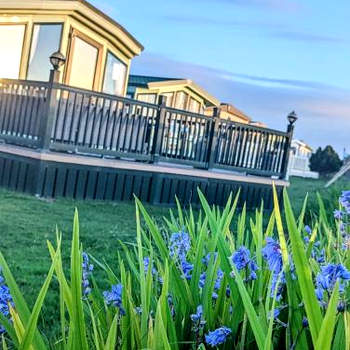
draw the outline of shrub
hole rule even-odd
[[[335,150],[329,145],[322,150],[320,146],[315,153],[312,154],[310,158],[310,169],[313,171],[319,172],[320,174],[325,175],[336,172],[341,168],[342,162],[339,157]]]
[[[225,208],[210,207],[200,192],[202,210],[196,219],[191,209],[186,215],[178,205],[178,216],[172,214],[162,228],[154,222],[140,202],[136,200],[137,241],[135,245],[129,246],[122,242],[123,258],[119,254],[117,271],[85,254],[79,240],[78,214],[74,217],[70,272],[63,270],[61,252],[61,235],[57,234],[56,247],[48,243],[52,264],[33,309],[30,311],[2,255],[0,261],[4,278],[0,277],[0,319],[3,335],[3,348],[36,349],[156,349],[202,349],[216,347],[224,349],[270,349],[275,348],[298,349],[347,349],[350,343],[349,283],[350,277],[350,246],[348,218],[350,214],[350,190],[341,195],[339,208],[334,212],[335,224],[330,223],[321,200],[319,215],[308,226],[304,225],[305,208],[295,218],[286,192],[284,195],[284,215],[281,215],[276,193],[274,197],[275,208],[269,219],[267,227],[263,227],[264,207],[257,210],[247,226],[245,208],[239,215],[237,227],[232,227],[238,196],[234,200],[230,198]],[[45,340],[45,329],[38,329],[38,318],[53,276],[58,279],[61,335],[56,343]],[[104,292],[95,281],[93,266],[104,270],[110,285]]]

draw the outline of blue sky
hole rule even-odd
[[[299,116],[296,126],[296,137],[303,139],[314,147],[332,144],[341,155],[345,146],[350,153],[350,32],[349,28],[350,10],[350,0],[329,1],[321,0],[154,0],[146,1],[134,0],[91,0],[93,4],[114,18],[136,37],[145,47],[144,52],[132,62],[132,73],[193,79],[222,101],[231,102],[256,120],[261,120],[273,128],[284,129],[287,123],[286,116],[294,108]]]

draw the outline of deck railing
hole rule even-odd
[[[53,82],[38,82],[19,80],[0,79],[0,139],[8,143],[46,150],[51,150],[119,158],[130,158],[135,160],[153,162],[168,162],[208,169],[220,169],[244,172],[248,174],[285,178],[286,174],[290,144],[293,132],[291,123],[285,132],[242,124],[219,118],[219,112],[216,108],[212,117],[166,107],[164,99],[157,104],[151,104],[131,99],[71,87]]]

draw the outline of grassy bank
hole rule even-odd
[[[63,235],[63,244],[64,260],[68,263],[68,247],[70,242],[73,213],[76,206],[79,211],[81,227],[81,238],[85,250],[100,260],[105,260],[112,265],[117,263],[116,255],[118,247],[118,240],[125,242],[133,242],[135,238],[135,209],[133,203],[112,203],[85,201],[76,201],[63,199],[53,200],[46,200],[2,190],[0,190],[0,230],[1,234],[0,247],[29,303],[32,304],[48,269],[50,261],[45,240],[55,241],[56,224]],[[323,189],[325,181],[321,180],[308,180],[293,178],[289,190],[293,205],[298,210],[301,206],[306,192],[310,192],[310,208],[316,208],[316,192],[320,191],[326,203],[332,202],[339,194],[340,189],[350,187],[343,182],[328,190]],[[55,330],[55,317],[57,305],[54,300],[56,291],[52,290],[47,297],[52,298],[52,302],[45,303],[51,307],[44,310],[44,321],[52,325],[52,329]],[[147,208],[154,217],[159,218],[169,212],[166,208],[148,206]]]

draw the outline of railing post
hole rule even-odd
[[[296,114],[293,110],[288,116],[287,118],[289,122],[288,126],[287,127],[287,141],[285,145],[283,158],[282,162],[281,173],[281,179],[287,179],[288,166],[290,154],[290,150],[293,137],[294,128],[294,124],[298,118]]]
[[[208,148],[208,169],[213,169],[215,161],[216,155],[217,142],[219,129],[220,115],[220,108],[218,107],[214,107],[213,112],[213,117],[212,125],[209,137]]]
[[[46,104],[45,112],[41,117],[39,134],[40,136],[39,148],[43,151],[48,151],[50,147],[51,140],[51,136],[54,122],[56,117],[57,103],[57,90],[54,85],[59,82],[60,74],[59,70],[52,69],[50,72],[49,84],[48,86]]]
[[[158,110],[156,120],[154,136],[153,142],[152,153],[152,161],[155,163],[159,161],[160,153],[161,153],[162,141],[162,136],[164,128],[166,113],[166,97],[161,95],[159,97],[158,106]]]

